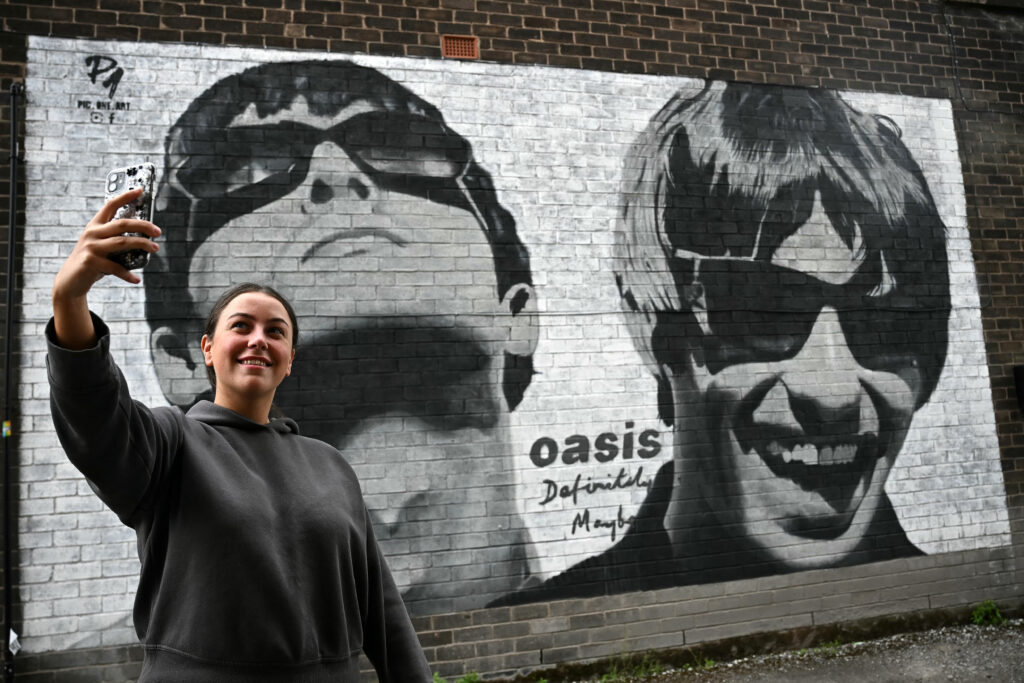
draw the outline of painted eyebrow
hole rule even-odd
[[[248,320],[256,320],[256,317],[251,314],[243,312],[236,312],[228,315],[229,320],[236,317],[240,317],[244,318]],[[272,323],[282,324],[287,327],[289,326],[288,321],[282,318],[273,318],[268,321]]]

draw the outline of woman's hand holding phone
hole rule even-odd
[[[105,202],[120,196],[131,190],[141,189],[141,194],[135,195],[131,200],[120,205],[112,218],[133,218],[152,221],[154,213],[156,188],[156,168],[150,161],[121,168],[112,169],[106,176],[105,191]],[[148,264],[149,251],[134,249],[129,249],[109,254],[109,257],[127,269],[132,270],[143,268]]]
[[[144,191],[140,188],[122,194],[107,201],[88,224],[54,279],[52,294],[56,336],[63,347],[74,349],[89,348],[95,341],[95,334],[88,308],[87,295],[94,284],[105,275],[112,275],[136,285],[142,280],[134,273],[110,258],[111,254],[135,250],[156,253],[160,246],[152,240],[161,234],[159,227],[149,221],[136,218],[114,218],[120,207],[138,199]]]

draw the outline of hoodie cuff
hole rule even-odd
[[[98,316],[90,311],[98,342],[92,347],[81,350],[68,350],[57,343],[53,317],[47,324],[45,330],[47,349],[47,367],[49,379],[52,385],[68,389],[84,389],[105,384],[110,381],[113,361],[109,353],[110,336],[108,327]]]

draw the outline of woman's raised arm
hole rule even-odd
[[[65,348],[79,350],[91,347],[96,341],[96,334],[88,308],[87,295],[93,285],[105,275],[113,275],[135,285],[141,281],[138,276],[109,258],[109,254],[132,249],[140,249],[155,253],[160,247],[150,239],[125,233],[141,233],[152,238],[160,236],[160,229],[153,223],[138,219],[113,219],[119,207],[137,198],[142,193],[140,189],[125,193],[108,201],[90,221],[80,236],[71,254],[64,263],[54,279],[52,297],[55,332],[58,343]]]

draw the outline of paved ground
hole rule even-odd
[[[1017,619],[998,627],[956,626],[910,634],[902,634],[866,642],[829,645],[811,650],[748,658],[697,670],[667,672],[642,678],[618,678],[619,681],[649,681],[653,683],[687,683],[699,681],[703,683],[910,683],[932,683],[954,681],[1024,682],[1024,621]]]

